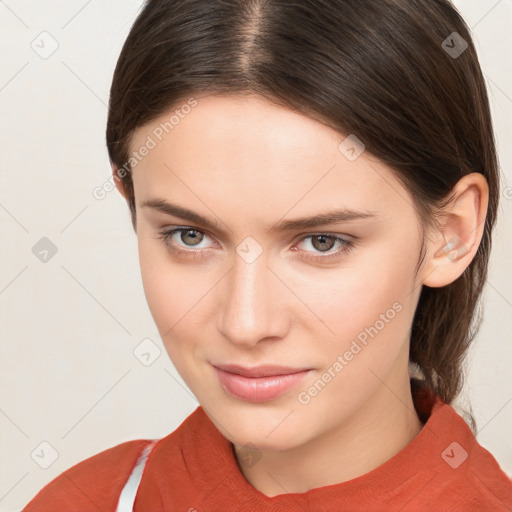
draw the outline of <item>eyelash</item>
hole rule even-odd
[[[341,243],[342,248],[325,256],[305,256],[305,259],[315,262],[319,262],[326,263],[338,258],[350,252],[357,243],[353,240],[345,239],[333,233],[315,233],[304,236],[298,242],[318,236],[325,236]],[[204,235],[208,235],[205,231],[191,227],[178,227],[159,233],[155,238],[163,240],[168,249],[175,254],[193,258],[202,257],[203,250],[185,250],[170,242],[171,237],[176,233],[187,231],[194,231]],[[304,252],[308,251],[300,251]]]

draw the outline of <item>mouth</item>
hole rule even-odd
[[[250,368],[243,367],[238,365],[213,365],[215,371],[219,381],[223,389],[232,396],[250,402],[265,402],[276,398],[285,393],[298,383],[313,370],[309,368],[294,368],[271,365],[267,365]]]

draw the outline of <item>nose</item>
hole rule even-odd
[[[268,266],[267,260],[262,253],[255,261],[248,263],[242,258],[236,255],[233,269],[228,274],[223,292],[220,332],[233,344],[250,347],[265,339],[278,339],[284,337],[287,327],[288,320],[284,305],[283,292],[286,288],[283,284]]]

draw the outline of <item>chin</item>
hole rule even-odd
[[[256,450],[265,451],[281,451],[293,448],[307,441],[309,437],[307,425],[297,406],[293,403],[283,402],[279,408],[277,402],[261,404],[257,404],[244,402],[227,404],[224,400],[217,400],[210,406],[209,404],[201,405],[216,427],[229,441],[238,446],[248,446]]]

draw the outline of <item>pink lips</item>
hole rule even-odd
[[[214,368],[221,385],[227,392],[236,397],[251,402],[262,402],[274,399],[283,394],[305,377],[312,370],[269,365],[252,368],[246,368],[236,365],[215,365]]]

